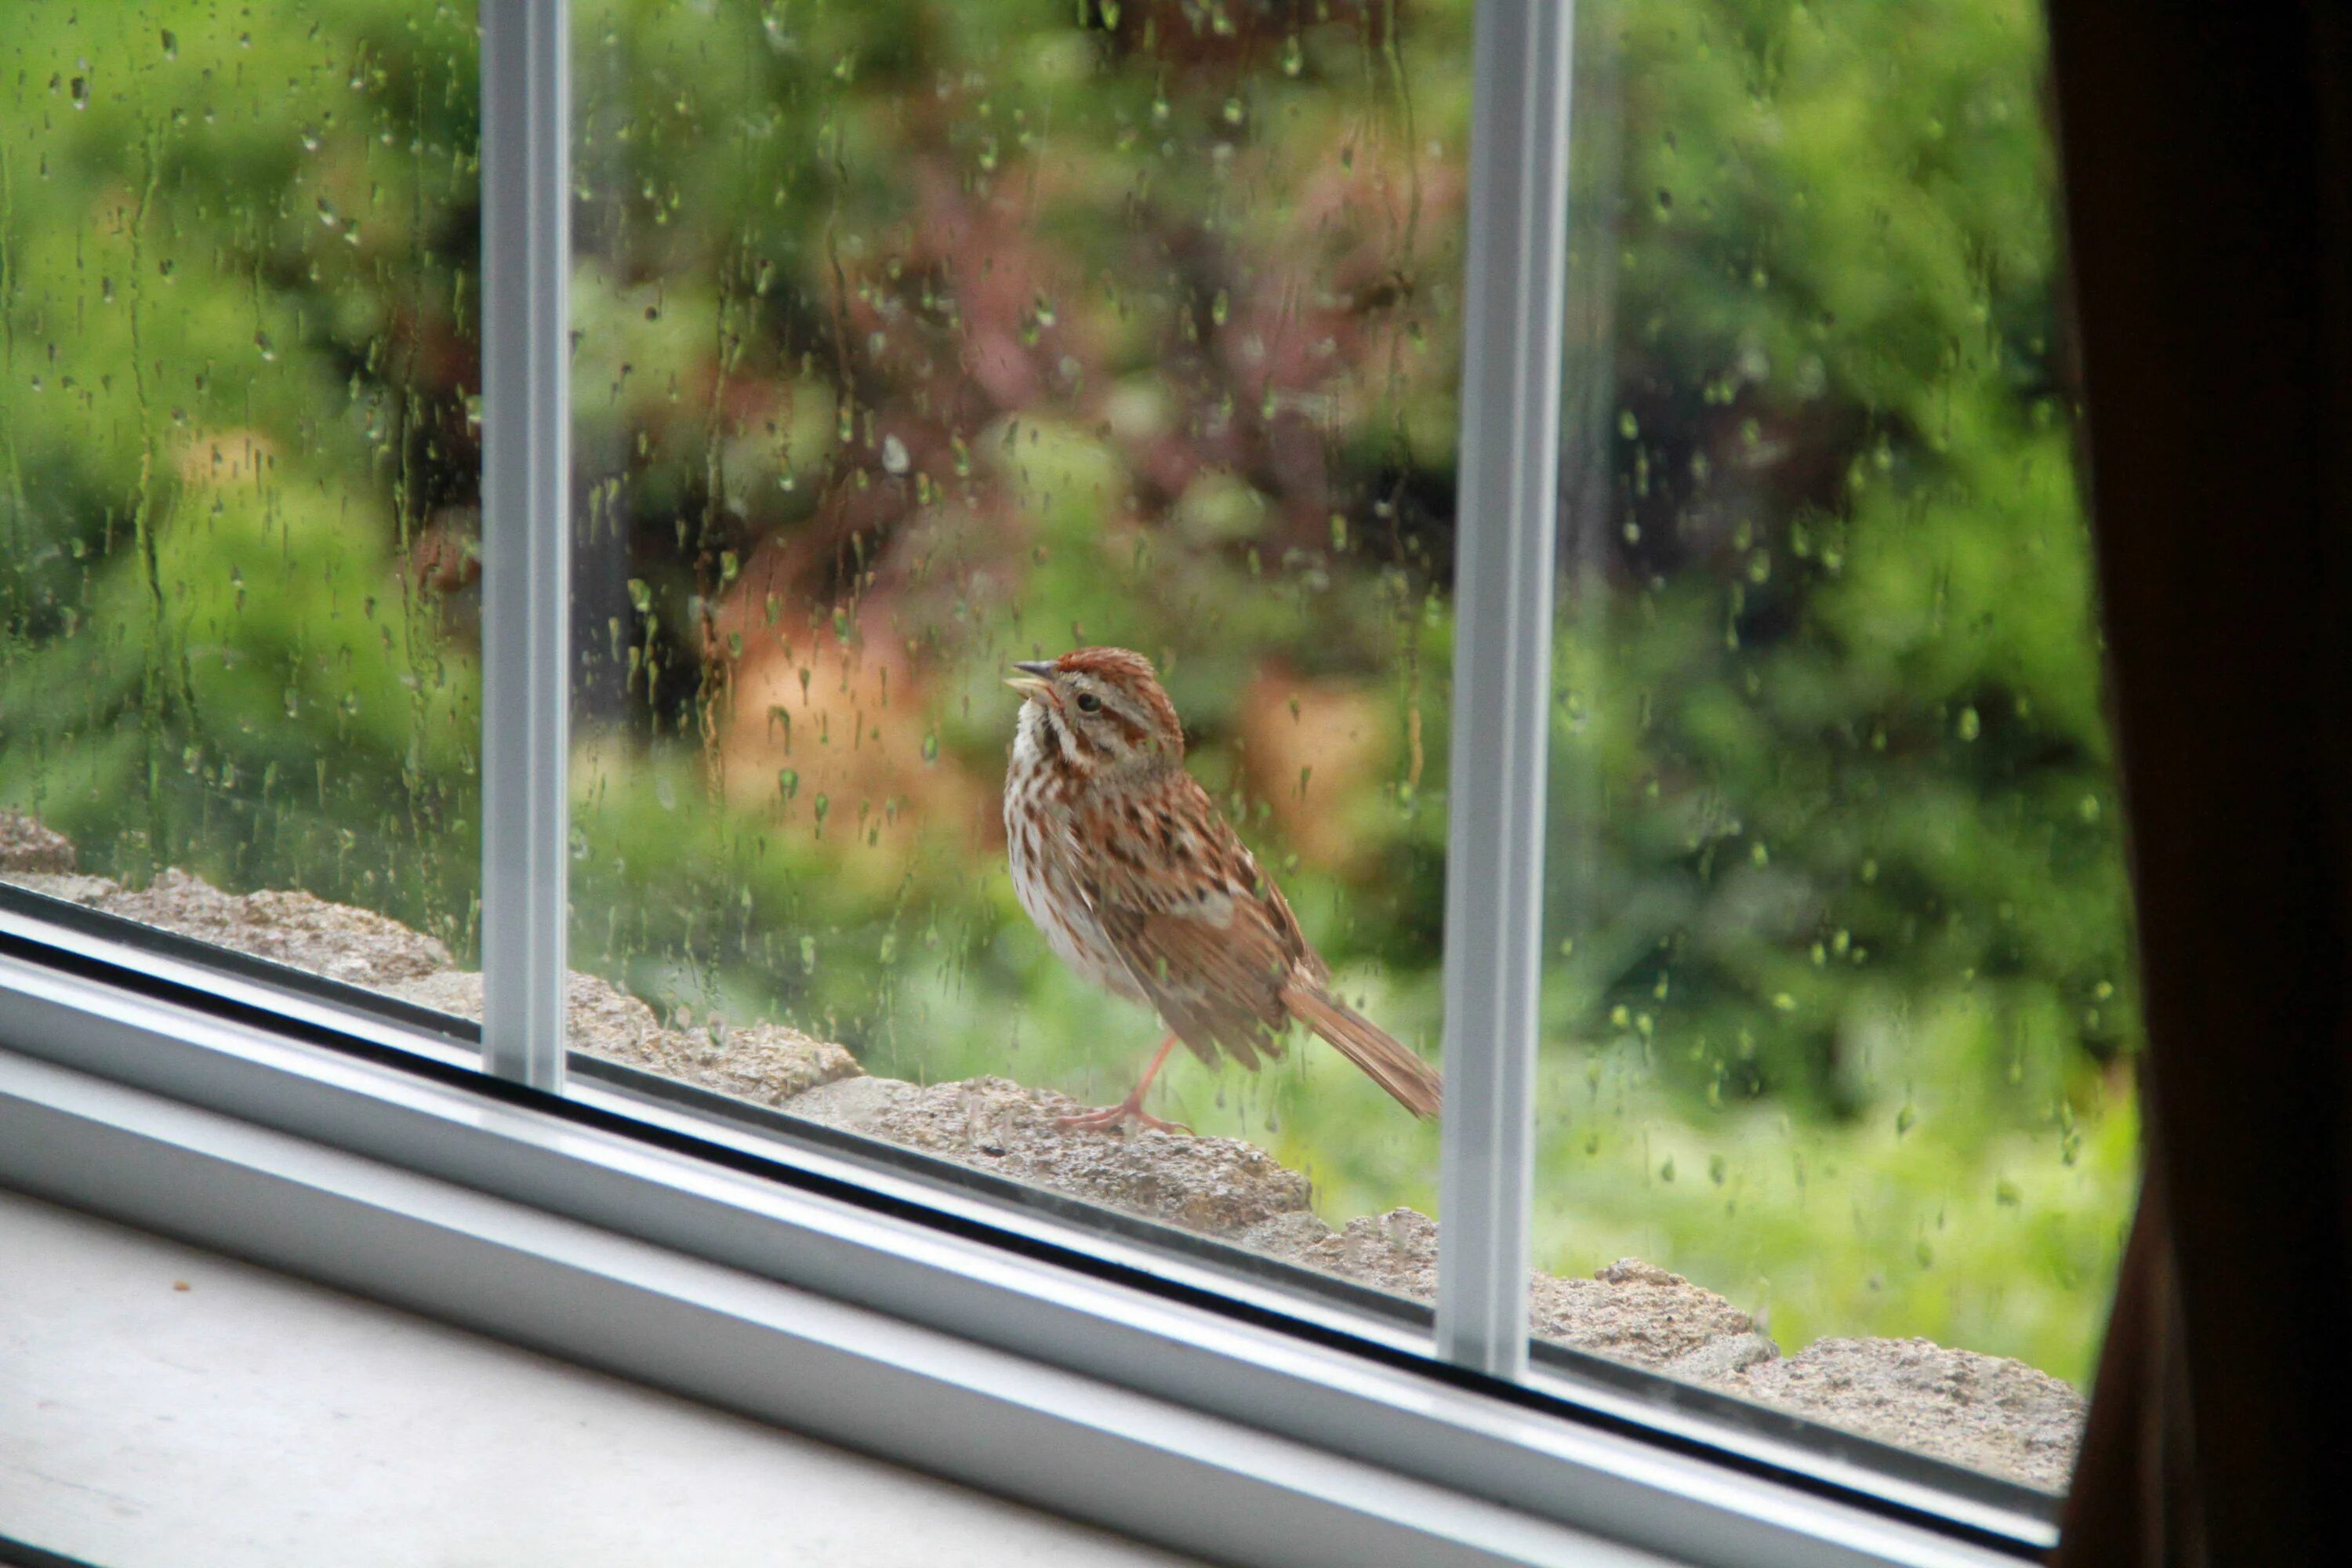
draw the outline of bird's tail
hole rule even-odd
[[[1441,1076],[1406,1047],[1318,985],[1300,977],[1285,987],[1281,997],[1292,1015],[1352,1061],[1395,1099],[1419,1117],[1434,1117],[1441,1110],[1443,1093]]]

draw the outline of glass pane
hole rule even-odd
[[[0,878],[101,910],[368,986],[392,986],[447,966],[470,948],[477,891],[475,612],[468,594],[478,458],[467,398],[475,372],[476,53],[471,4],[71,4],[19,0],[0,42]]]
[[[1436,1056],[1444,814],[1442,775],[1469,49],[1468,6],[1074,5],[1066,0],[686,5],[597,1],[576,7],[577,223],[575,448],[581,472],[573,962],[649,1005],[590,1049],[1068,1194],[1427,1294],[1387,1263],[1381,1214],[1434,1210],[1437,1132],[1327,1044],[1258,1037],[1245,1007],[1285,1013],[1255,957],[1200,920],[1223,845],[1247,845],[1330,970],[1329,993],[1400,1043],[1351,1036],[1405,1086]],[[1107,770],[1087,800],[1138,805],[1071,853],[1122,885],[1103,894],[1131,927],[1077,956],[1129,993],[1226,984],[1233,994],[1160,1006],[1091,983],[1032,923],[1009,872],[1003,799],[1018,712],[1011,666],[1105,645],[1143,655],[1181,717],[1184,755],[1140,703],[1137,671],[1097,663],[1045,700]],[[1126,1096],[1184,1005],[1209,1061],[1179,1045],[1143,1106],[1190,1132],[1059,1122]],[[1269,911],[1251,942],[1289,935]]]
[[[1537,1216],[1538,1332],[2051,1490],[2063,1488],[2137,1178],[2132,1065],[2138,1035],[2112,749],[2102,711],[2087,537],[2076,484],[2039,11],[2011,0],[1769,4],[1757,0],[1601,1],[1580,8],[1563,564],[1557,650]],[[1675,1311],[1682,1333],[1612,1337],[1606,1297]]]

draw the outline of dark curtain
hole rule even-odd
[[[2351,64],[2347,0],[2052,0],[2050,21],[2100,576],[2128,814],[2149,1039],[2144,1082],[2148,1170],[2057,1560],[2069,1567],[2352,1563],[2352,223]]]

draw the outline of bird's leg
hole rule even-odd
[[[1164,1037],[1134,1090],[1118,1105],[1058,1118],[1058,1124],[1065,1129],[1107,1129],[1131,1121],[1155,1130],[1191,1133],[1192,1130],[1181,1123],[1168,1121],[1150,1116],[1142,1110],[1143,1098],[1179,1038],[1171,1029]]]

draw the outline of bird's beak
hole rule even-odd
[[[1020,676],[1007,679],[1003,684],[1028,699],[1046,700],[1053,690],[1050,679],[1056,667],[1050,661],[1014,661],[1010,668],[1024,673]]]

